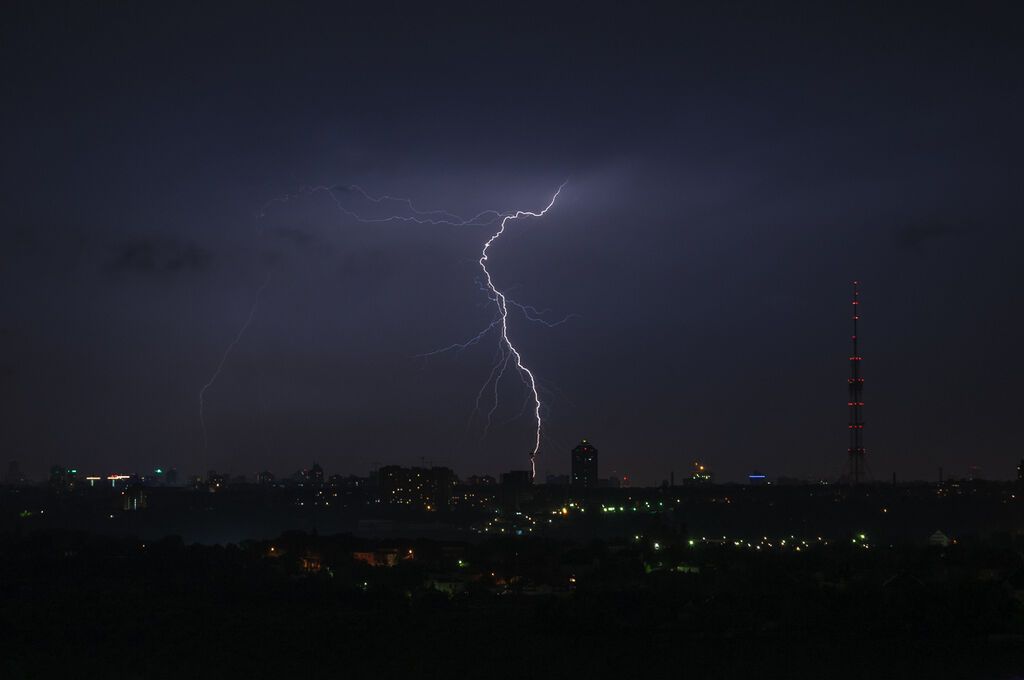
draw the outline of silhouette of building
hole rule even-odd
[[[153,471],[152,477],[147,477],[145,481],[150,485],[163,486],[176,486],[178,482],[178,473],[177,469],[173,468],[156,467]]]
[[[531,472],[527,470],[513,470],[501,474],[501,487],[526,488],[532,486],[533,481]]]
[[[51,468],[49,480],[49,485],[52,490],[59,493],[70,492],[75,489],[77,478],[77,469],[67,468],[58,465]]]
[[[452,492],[458,481],[454,471],[447,467],[435,466],[430,469],[430,489],[431,495],[428,509],[434,509],[445,508],[451,505],[452,499]]]
[[[316,486],[324,485],[324,472],[322,468],[318,463],[314,462],[310,469],[303,471],[302,476],[305,483]]]
[[[226,475],[220,474],[213,470],[209,470],[207,478],[207,488],[212,493],[222,491],[225,487],[227,483]]]
[[[378,472],[378,491],[381,501],[385,504],[418,506],[431,510],[447,507],[451,502],[451,494],[456,482],[455,474],[451,469],[444,467],[425,468],[419,467],[406,468],[399,466],[392,465],[381,467]]]
[[[147,497],[145,492],[145,488],[141,482],[135,481],[122,490],[122,497],[123,501],[122,506],[124,511],[135,511],[147,508]]]
[[[585,439],[571,451],[571,477],[570,484],[573,488],[582,489],[590,489],[598,487],[598,450]]]
[[[506,512],[516,512],[520,510],[523,504],[528,503],[533,497],[533,475],[532,470],[513,470],[501,474],[500,499],[502,509]]]
[[[352,491],[367,488],[369,479],[352,475],[334,474],[328,480],[328,484],[331,488]]]

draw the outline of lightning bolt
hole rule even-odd
[[[199,392],[199,416],[203,435],[204,449],[208,449],[208,433],[205,418],[205,394],[213,385],[221,373],[229,356],[235,347],[242,339],[252,322],[257,312],[260,297],[270,281],[270,273],[257,291],[247,317],[234,338],[225,349],[215,370],[209,379],[202,387]]]
[[[540,448],[542,429],[541,402],[537,387],[535,375],[523,362],[521,354],[512,342],[508,333],[508,298],[495,286],[490,272],[487,267],[489,249],[504,233],[509,221],[530,217],[538,218],[544,216],[554,205],[564,186],[564,182],[554,194],[546,207],[539,212],[523,211],[519,210],[502,218],[498,230],[484,243],[478,263],[484,274],[487,287],[499,310],[501,343],[509,352],[521,377],[525,376],[534,401],[535,433],[535,441],[533,449],[529,454],[532,479],[536,476],[536,458]],[[509,354],[499,364],[502,368],[495,380],[495,394],[497,390],[497,383],[503,374],[508,363]],[[498,398],[495,398],[495,402],[488,417],[493,413]]]
[[[256,214],[261,219],[272,206],[323,193],[327,194],[340,212],[355,221],[368,224],[398,222],[430,226],[447,225],[459,227],[498,226],[483,245],[477,262],[484,277],[477,283],[496,307],[496,313],[490,324],[468,340],[418,355],[428,357],[452,351],[459,352],[480,342],[493,331],[498,330],[499,340],[495,361],[489,375],[477,395],[475,413],[479,413],[481,401],[490,386],[493,393],[491,406],[486,415],[483,436],[486,436],[498,404],[499,383],[511,364],[528,390],[526,404],[532,401],[535,426],[533,446],[529,454],[532,477],[536,476],[536,458],[540,448],[543,428],[542,403],[535,374],[524,363],[521,353],[509,336],[509,306],[519,309],[527,320],[551,327],[561,325],[577,315],[572,314],[552,323],[542,318],[548,311],[517,302],[496,286],[488,266],[490,248],[505,232],[510,222],[527,218],[542,218],[554,205],[566,183],[562,182],[546,206],[538,211],[511,211],[484,210],[467,219],[446,210],[421,210],[409,199],[384,194],[375,197],[357,185],[317,185],[300,188],[297,192],[269,200]],[[378,207],[394,203],[402,206],[409,214],[388,214],[380,216],[367,216],[349,207],[339,194],[352,194]],[[203,395],[216,379],[233,347],[240,341],[256,312],[258,293],[248,318],[235,339],[227,348],[213,376],[200,392],[200,415],[206,442],[206,430],[203,418]]]

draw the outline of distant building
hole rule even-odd
[[[435,466],[430,469],[431,496],[429,509],[434,509],[445,508],[451,505],[452,501],[452,492],[458,481],[457,477],[452,469],[445,467]]]
[[[356,551],[352,553],[352,558],[357,561],[376,567],[394,567],[401,561],[410,560],[414,560],[414,553],[412,549],[385,548],[379,548],[374,550]]]
[[[532,486],[532,473],[528,470],[514,470],[501,474],[501,483],[502,487],[524,488],[528,488]]]
[[[147,497],[145,492],[145,488],[141,482],[136,481],[127,486],[122,492],[122,508],[126,511],[135,511],[147,508]]]
[[[314,552],[307,550],[305,554],[300,559],[301,568],[304,573],[319,573],[322,568],[322,563],[321,556]]]
[[[77,478],[77,469],[67,468],[58,465],[51,468],[49,481],[49,485],[52,490],[59,493],[70,492],[75,489]]]
[[[493,476],[487,475],[472,475],[465,482],[467,486],[492,486],[497,484],[497,480]]]
[[[501,474],[500,498],[502,509],[507,512],[519,511],[522,505],[533,499],[533,476],[531,470],[514,470]]]
[[[707,469],[705,465],[699,461],[695,461],[693,465],[693,471],[689,480],[691,483],[708,484],[713,482],[713,473]]]
[[[580,489],[590,489],[598,487],[598,450],[585,439],[571,451],[571,478],[570,483],[573,488]]]
[[[569,486],[570,482],[570,475],[554,475],[548,474],[545,480],[545,484],[549,486]]]
[[[274,473],[265,470],[257,474],[257,484],[266,486],[274,484],[275,479]]]
[[[416,506],[431,510],[448,507],[451,502],[451,494],[456,482],[455,474],[451,469],[444,467],[423,468],[419,467],[406,468],[401,466],[382,466],[378,472],[378,491],[381,501],[386,504]]]
[[[213,493],[221,491],[225,488],[227,481],[226,476],[218,473],[213,470],[209,470],[207,478],[207,487],[210,492]]]
[[[1017,470],[1017,478],[1018,482],[1024,482],[1024,460],[1023,458],[1019,464],[1018,463]]]
[[[323,485],[324,481],[324,472],[322,468],[318,463],[314,462],[310,469],[302,471],[303,482],[316,486]]]
[[[349,491],[367,488],[369,479],[352,475],[334,474],[328,480],[328,485],[333,488]]]

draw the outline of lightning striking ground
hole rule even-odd
[[[520,375],[526,377],[534,402],[534,415],[536,424],[534,449],[530,452],[531,477],[536,477],[536,457],[539,452],[542,432],[541,402],[533,372],[523,363],[521,354],[512,342],[508,334],[508,305],[506,296],[495,286],[490,272],[487,267],[489,248],[503,235],[509,221],[529,217],[543,217],[553,206],[564,186],[564,182],[554,194],[546,207],[539,212],[517,211],[513,214],[504,216],[497,231],[484,244],[478,262],[485,276],[488,289],[499,308],[501,339],[515,361],[516,368]],[[496,379],[495,390],[508,362],[508,356],[501,363],[502,368]]]
[[[564,187],[564,181],[555,192],[546,206],[540,211],[510,211],[484,210],[467,219],[446,210],[421,210],[409,199],[387,195],[373,196],[357,185],[319,185],[300,188],[298,192],[284,195],[267,202],[256,214],[261,219],[272,206],[325,192],[342,214],[360,223],[400,222],[431,226],[446,225],[461,227],[481,227],[497,224],[499,228],[484,242],[477,262],[484,277],[477,283],[496,307],[496,314],[488,326],[464,342],[452,344],[417,356],[428,357],[452,351],[459,352],[482,341],[492,331],[497,330],[500,336],[494,365],[477,395],[475,413],[479,413],[483,396],[490,386],[494,397],[485,420],[483,436],[487,433],[498,404],[499,383],[511,364],[528,390],[525,404],[532,402],[534,429],[533,446],[529,454],[532,477],[536,476],[536,458],[540,449],[543,429],[542,404],[536,376],[525,364],[521,353],[509,336],[509,306],[518,308],[526,320],[552,327],[565,323],[576,315],[571,314],[558,321],[550,322],[542,317],[549,310],[538,310],[532,306],[517,302],[496,286],[488,266],[490,248],[505,232],[510,222],[521,219],[543,217],[554,205]],[[213,375],[200,391],[200,416],[204,437],[204,444],[208,444],[204,413],[204,395],[216,380],[233,348],[242,338],[256,313],[259,297],[259,291],[247,319],[234,340],[226,349]],[[377,206],[396,202],[411,214],[394,214],[378,216],[366,216],[347,206],[339,193],[351,194]]]

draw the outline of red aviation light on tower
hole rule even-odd
[[[858,347],[858,323],[860,319],[859,308],[859,280],[853,280],[852,313],[853,331],[851,337],[852,351],[848,357],[851,372],[848,381],[848,399],[849,421],[848,426],[850,443],[848,450],[850,484],[856,484],[860,482],[865,470],[865,449],[863,443],[863,431],[864,427],[862,409],[864,405],[862,392],[864,380],[860,375],[860,367],[862,360]]]

